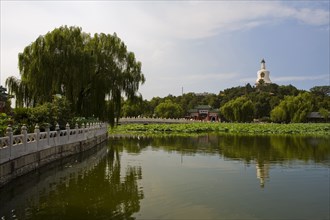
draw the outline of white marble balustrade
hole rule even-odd
[[[91,139],[93,138],[107,133],[107,123],[92,123],[90,124],[84,124],[80,129],[76,123],[75,129],[71,129],[68,123],[65,130],[60,130],[58,125],[56,125],[55,131],[51,131],[47,127],[45,132],[40,132],[39,126],[37,124],[33,133],[27,133],[27,128],[23,125],[21,129],[21,134],[17,135],[13,135],[12,129],[9,125],[5,137],[0,137],[0,164],[28,154],[43,150],[51,147],[68,144]]]

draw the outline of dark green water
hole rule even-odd
[[[0,189],[0,219],[199,219],[279,219],[283,220],[294,219],[329,219],[329,200],[330,138],[279,136],[207,135],[196,137],[130,138],[115,139],[86,153],[59,161],[18,179]]]

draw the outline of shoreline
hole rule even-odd
[[[196,135],[206,133],[226,133],[235,134],[266,135],[300,135],[323,136],[330,136],[330,123],[301,123],[287,124],[265,123],[212,123],[194,122],[196,123],[178,124],[133,124],[119,125],[109,129],[108,131],[110,136],[115,135],[133,134],[134,135]]]

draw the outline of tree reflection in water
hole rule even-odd
[[[140,211],[140,201],[144,196],[142,190],[139,189],[137,180],[142,178],[142,174],[141,167],[127,167],[123,174],[121,171],[121,165],[120,156],[116,147],[112,146],[103,150],[107,151],[102,157],[97,164],[91,164],[93,169],[85,169],[81,172],[77,173],[69,173],[64,176],[57,173],[50,174],[62,176],[55,181],[51,182],[45,178],[43,183],[38,182],[39,186],[34,194],[17,199],[13,201],[16,207],[12,210],[2,210],[1,212],[16,212],[13,214],[9,214],[4,216],[0,215],[3,218],[17,217],[20,219],[133,219],[132,214]],[[25,202],[18,207],[18,200],[24,200]],[[9,194],[7,200],[1,202],[8,203]],[[90,158],[95,160],[100,158]]]
[[[180,152],[183,155],[208,154],[212,155],[217,154],[225,158],[237,160],[242,160],[248,167],[252,162],[256,167],[256,175],[260,182],[260,187],[264,187],[266,181],[270,178],[269,171],[272,164],[282,164],[289,163],[293,160],[299,160],[306,163],[309,161],[325,165],[329,163],[330,159],[330,149],[329,145],[330,137],[316,137],[297,135],[250,135],[228,134],[208,134],[206,135],[187,137],[168,136],[158,137],[134,137],[122,139],[118,141],[118,145],[125,146],[125,150],[129,152],[139,153],[144,147],[151,146],[154,150],[161,149],[169,152],[174,151]]]

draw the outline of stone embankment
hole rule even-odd
[[[48,127],[45,132],[40,132],[39,128],[37,125],[33,133],[27,133],[27,130],[25,126],[22,127],[20,135],[13,135],[11,127],[7,128],[6,136],[0,138],[0,187],[11,181],[15,178],[25,174],[42,166],[59,159],[85,151],[107,140],[108,132],[107,124],[103,123],[86,124],[79,129],[77,124],[74,129],[71,129],[68,123],[65,130],[60,130],[57,124],[55,131],[50,131]]]

